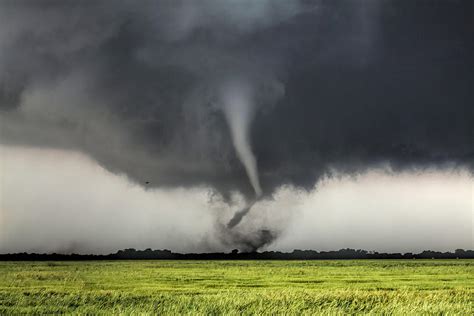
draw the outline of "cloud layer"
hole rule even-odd
[[[474,183],[472,177],[464,170],[437,171],[433,170],[419,174],[405,173],[399,174],[378,170],[355,177],[327,178],[310,192],[298,191],[291,187],[279,188],[272,200],[260,201],[241,223],[231,231],[225,230],[225,225],[242,203],[242,197],[235,196],[235,207],[214,199],[206,189],[146,189],[128,181],[125,176],[110,173],[85,155],[69,151],[5,146],[0,146],[0,253],[15,252],[54,252],[109,253],[126,247],[164,249],[186,252],[199,251],[229,251],[235,248],[248,249],[252,242],[263,243],[267,235],[261,233],[261,229],[280,237],[264,249],[290,251],[297,249],[330,250],[349,247],[381,251],[453,250],[457,248],[471,249],[474,245],[473,224],[473,210]]]
[[[228,197],[234,189],[249,195],[254,193],[233,145],[219,95],[222,83],[241,77],[252,89],[253,119],[249,124],[249,141],[256,156],[262,190],[268,196],[284,183],[310,189],[318,179],[332,170],[354,173],[386,162],[400,169],[452,165],[473,166],[474,74],[473,10],[471,1],[343,1],[335,3],[331,1],[145,1],[139,4],[132,1],[3,1],[0,5],[0,103],[1,143],[8,144],[73,149],[86,153],[110,171],[124,173],[139,183],[149,182],[155,187],[184,187],[209,186]]]

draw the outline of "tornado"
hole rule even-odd
[[[256,200],[254,200],[247,205],[247,206],[240,210],[236,212],[230,221],[228,222],[227,227],[227,228],[231,229],[240,223],[245,216],[251,209],[256,202]]]
[[[250,123],[253,119],[255,112],[255,106],[252,97],[252,89],[246,84],[239,80],[230,82],[224,86],[222,91],[223,109],[229,128],[232,140],[237,156],[243,165],[253,188],[257,199],[262,195],[262,191],[259,179],[256,159],[251,147],[249,136]]]
[[[256,158],[252,150],[249,135],[250,126],[255,114],[255,106],[253,96],[253,92],[250,86],[242,80],[234,80],[229,82],[223,87],[222,91],[223,111],[228,124],[233,144],[238,158],[244,167],[252,187],[255,193],[255,198],[242,209],[236,212],[231,220],[228,222],[227,227],[230,229],[239,224],[245,216],[251,209],[255,203],[262,195],[262,191],[259,178]]]

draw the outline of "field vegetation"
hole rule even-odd
[[[15,314],[76,313],[99,314],[121,313],[130,314],[245,314],[358,314],[363,313],[404,315],[409,314],[453,314],[470,315],[474,314],[474,260],[357,260],[287,261],[144,261],[33,262],[0,262],[0,314]]]

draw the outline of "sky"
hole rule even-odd
[[[29,251],[85,252],[104,253],[128,247],[184,251],[270,250],[359,248],[382,251],[450,250],[473,247],[474,94],[474,5],[472,1],[452,0],[377,1],[277,0],[187,0],[107,1],[4,1],[0,5],[0,252]]]

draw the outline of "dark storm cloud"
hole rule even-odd
[[[320,176],[336,169],[346,172],[357,172],[388,161],[395,169],[432,167],[450,164],[473,166],[474,150],[474,12],[472,1],[213,1],[1,1],[0,8],[0,117],[2,143],[69,148],[85,152],[111,171],[127,174],[133,180],[153,186],[183,186],[208,185],[224,194],[237,189],[249,195],[253,192],[243,166],[237,158],[219,95],[225,85],[236,78],[251,86],[253,120],[249,118],[251,147],[256,156],[262,191],[269,195],[276,187],[286,184],[310,188]]]

